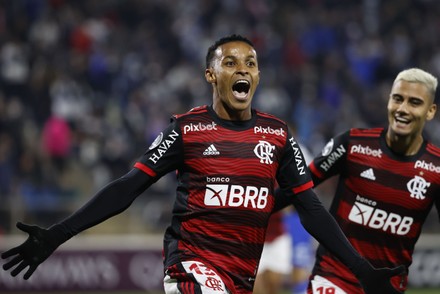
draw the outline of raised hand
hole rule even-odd
[[[39,265],[51,255],[60,244],[57,240],[53,231],[49,229],[44,229],[34,225],[29,225],[19,222],[16,224],[17,228],[29,234],[27,240],[20,245],[2,253],[1,256],[4,259],[12,258],[3,265],[3,270],[8,270],[15,267],[11,272],[11,276],[16,276],[26,268],[29,267],[24,275],[24,279],[29,279]]]

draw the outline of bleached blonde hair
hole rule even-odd
[[[396,77],[394,81],[394,83],[401,80],[409,82],[412,82],[421,83],[425,85],[430,93],[431,93],[433,101],[435,99],[435,95],[438,84],[438,81],[436,77],[429,73],[419,68],[410,68],[400,72]]]

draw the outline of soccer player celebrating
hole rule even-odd
[[[402,267],[376,269],[364,258],[357,253],[312,190],[313,183],[298,144],[290,134],[286,123],[275,117],[251,108],[251,102],[259,81],[259,70],[256,51],[249,40],[236,34],[219,40],[207,50],[205,80],[213,86],[213,105],[197,107],[184,114],[173,116],[169,125],[157,138],[127,174],[105,186],[81,208],[65,219],[47,229],[18,223],[18,228],[29,234],[29,238],[22,244],[3,253],[2,258],[11,258],[2,267],[14,276],[27,268],[23,278],[28,279],[40,264],[60,245],[75,235],[125,210],[145,190],[165,174],[177,170],[177,187],[172,220],[164,235],[164,288],[166,293],[252,293],[253,286],[264,241],[267,224],[275,205],[274,188],[276,181],[285,192],[286,199],[293,204],[302,217],[305,227],[346,265],[362,282],[368,293],[399,293],[391,287],[390,278],[401,273]]]
[[[353,246],[376,267],[391,267],[403,264],[408,268],[412,262],[412,255],[424,222],[433,205],[440,211],[440,149],[429,142],[423,136],[423,130],[426,122],[434,118],[436,112],[435,95],[438,80],[427,72],[417,68],[412,68],[400,72],[395,79],[388,99],[388,128],[352,129],[331,139],[309,166],[315,186],[335,175],[339,175],[338,184],[330,211]],[[316,261],[307,293],[363,293],[358,280],[348,268],[332,253],[320,245],[316,255]],[[392,278],[393,287],[401,291],[407,290],[407,275]]]

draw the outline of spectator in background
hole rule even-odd
[[[60,117],[52,116],[46,122],[43,128],[42,136],[43,142],[43,148],[44,152],[48,155],[50,159],[59,173],[61,173],[65,170],[66,163],[71,152],[71,132],[70,127],[66,121]]]

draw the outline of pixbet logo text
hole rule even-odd
[[[419,168],[438,173],[440,173],[440,167],[438,166],[436,166],[431,162],[428,163],[423,160],[417,160],[415,163],[414,168]]]
[[[207,131],[216,130],[217,130],[217,126],[215,122],[212,122],[208,124],[204,124],[200,123],[196,124],[191,123],[187,125],[184,126],[183,129],[184,134],[191,132]]]
[[[260,133],[265,134],[273,134],[275,135],[284,137],[285,136],[285,132],[284,129],[280,128],[278,129],[274,129],[269,126],[268,127],[256,126],[254,128],[254,133],[256,134]]]
[[[363,146],[359,144],[360,145],[353,145],[350,150],[350,153],[356,153],[371,156],[381,158],[382,156],[382,150],[378,149],[372,149],[368,146]]]

